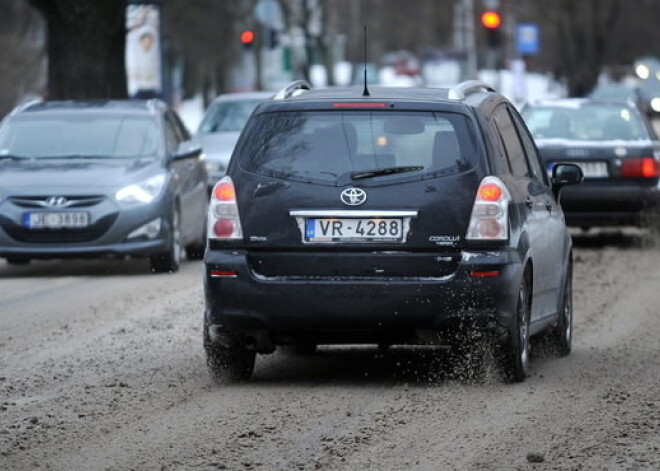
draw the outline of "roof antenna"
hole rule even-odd
[[[364,24],[364,87],[362,95],[364,97],[369,97],[370,95],[367,84],[367,26],[368,25]]]

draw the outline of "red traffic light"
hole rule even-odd
[[[501,18],[500,14],[494,11],[485,11],[481,17],[481,21],[483,26],[489,29],[498,29],[501,25]]]
[[[252,44],[255,38],[255,35],[254,31],[250,30],[245,30],[241,32],[240,39],[241,42],[246,45]]]

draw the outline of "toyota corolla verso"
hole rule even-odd
[[[18,108],[5,119],[0,127],[0,255],[10,263],[27,263],[32,259],[112,256],[148,257],[153,272],[172,272],[178,269],[183,248],[190,258],[202,258],[205,246],[207,206],[206,174],[199,146],[193,145],[188,134],[175,113],[159,101],[124,100],[120,101],[88,102],[67,101],[34,103]]]
[[[580,167],[570,164],[555,166],[553,179],[549,181],[531,137],[513,105],[482,82],[469,81],[450,89],[374,88],[367,96],[356,89],[311,90],[304,81],[291,84],[255,110],[239,139],[226,175],[213,189],[209,211],[208,247],[205,256],[205,287],[204,344],[211,373],[221,378],[244,379],[251,377],[257,353],[270,353],[279,345],[293,345],[309,350],[320,344],[363,343],[386,345],[452,342],[457,331],[480,331],[493,340],[504,377],[521,382],[529,372],[530,336],[547,330],[562,355],[570,352],[572,330],[571,243],[557,195],[562,185],[581,181]]]

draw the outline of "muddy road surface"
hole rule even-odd
[[[206,372],[201,339],[202,309],[201,262],[187,262],[176,275],[150,275],[143,261],[48,261],[13,267],[0,262],[0,470],[271,470],[618,469],[660,469],[660,249],[647,247],[632,235],[576,237],[575,266],[575,337],[573,354],[562,359],[546,354],[536,341],[531,376],[522,384],[504,384],[485,373],[476,376],[453,372],[446,362],[428,361],[428,352],[394,349],[384,354],[366,347],[323,348],[314,356],[297,356],[287,352],[258,357],[254,379],[247,384],[217,385]]]

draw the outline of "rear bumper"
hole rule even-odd
[[[645,227],[658,217],[660,205],[660,192],[657,186],[647,187],[643,186],[602,184],[586,182],[578,185],[562,189],[560,200],[565,216],[567,225],[584,227],[589,226],[628,226]]]
[[[456,328],[464,327],[504,333],[511,321],[517,300],[517,293],[524,266],[516,251],[478,252],[464,253],[457,269],[449,276],[421,278],[336,277],[312,278],[263,277],[255,273],[249,266],[247,253],[243,251],[208,250],[205,259],[205,283],[206,319],[213,339],[224,333],[245,335],[253,340],[266,338],[273,344],[301,343],[383,343],[414,342],[428,334],[453,333]],[[470,274],[475,271],[498,271],[499,277],[475,277]],[[212,271],[235,272],[237,277],[213,277]],[[309,263],[317,263],[311,254]]]

